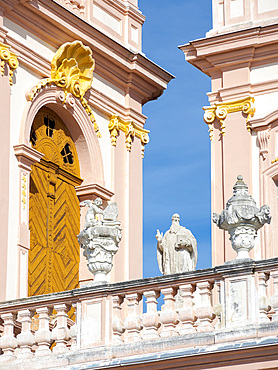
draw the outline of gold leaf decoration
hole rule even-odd
[[[51,80],[66,91],[64,92],[69,92],[78,98],[83,97],[85,93],[91,86],[93,78],[93,71],[96,63],[92,57],[92,52],[90,48],[83,45],[81,41],[75,41],[71,43],[66,43],[61,46],[56,53],[51,63]]]
[[[225,130],[226,126],[225,123],[225,119],[229,113],[242,111],[243,113],[247,115],[246,122],[246,127],[249,132],[251,131],[251,127],[249,121],[252,116],[254,116],[255,111],[254,102],[255,100],[253,96],[248,97],[228,102],[218,102],[211,106],[207,107],[203,107],[204,111],[205,111],[204,116],[204,121],[208,124],[210,140],[212,140],[213,136],[213,123],[216,117],[219,121],[221,126],[221,135],[225,136]]]
[[[10,69],[9,74],[9,81],[10,85],[13,85],[12,79],[14,70],[18,67],[18,60],[16,54],[12,53],[10,50],[10,46],[2,43],[0,41],[0,69],[2,77],[4,74],[4,69],[5,63],[8,63]]]
[[[142,128],[136,124],[132,121],[126,121],[122,120],[118,115],[111,116],[108,128],[110,132],[111,143],[112,147],[117,145],[117,138],[119,134],[119,130],[125,133],[125,142],[127,151],[131,152],[133,140],[135,136],[140,139],[141,143],[141,153],[143,158],[144,156],[145,145],[149,142],[149,134],[148,136],[149,131]]]
[[[57,86],[63,89],[65,96],[63,103],[66,101],[67,94],[71,94],[78,98],[90,118],[97,136],[101,137],[99,129],[94,116],[92,110],[84,96],[85,92],[91,87],[95,62],[92,56],[92,52],[90,48],[86,46],[85,47],[81,41],[75,41],[71,42],[68,42],[64,44],[58,49],[51,62],[51,77],[40,81],[32,90],[29,95],[29,99],[32,100],[39,91],[47,85],[55,84]]]

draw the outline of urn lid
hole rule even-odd
[[[237,181],[234,186],[233,189],[233,196],[229,199],[227,203],[227,207],[231,205],[235,206],[233,207],[246,205],[257,208],[256,203],[252,197],[248,192],[248,187],[244,181],[243,182],[243,178],[242,174],[237,176]]]

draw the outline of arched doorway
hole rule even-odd
[[[30,234],[30,245],[28,271],[28,292],[29,296],[73,289],[79,286],[79,257],[80,250],[76,236],[79,232],[80,222],[79,202],[74,187],[81,184],[79,164],[76,148],[68,130],[59,117],[49,108],[44,107],[37,113],[32,126],[30,137],[31,144],[33,148],[44,154],[40,162],[33,165],[30,180],[29,222]]]

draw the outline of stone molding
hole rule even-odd
[[[24,24],[25,29],[56,48],[72,39],[79,39],[84,41],[90,48],[94,50],[94,57],[97,62],[96,73],[115,85],[125,90],[128,86],[136,88],[139,81],[139,86],[138,93],[142,102],[146,102],[155,99],[162,94],[168,83],[174,76],[158,66],[147,58],[142,54],[132,50],[117,42],[82,19],[69,12],[65,13],[65,9],[55,2],[47,2],[47,6],[44,5],[44,0],[40,0],[39,14],[37,7],[32,3],[21,3],[20,9],[15,6],[9,14],[9,19],[18,24],[18,17]],[[53,25],[60,25],[57,27],[53,26],[49,33],[49,19]],[[22,20],[22,15],[26,9],[29,15]],[[19,45],[18,41],[14,40],[14,45]],[[8,35],[7,39],[12,40],[12,37]],[[69,33],[68,24],[70,24],[70,35]]]
[[[113,192],[98,184],[89,184],[85,185],[81,185],[77,187],[75,187],[76,191],[76,193],[80,201],[87,200],[87,199],[92,200],[93,200],[98,197],[100,197],[103,201],[107,201],[111,200],[111,199],[114,194]]]
[[[76,147],[80,164],[81,176],[85,181],[84,185],[88,183],[94,182],[104,186],[104,174],[101,151],[98,140],[95,134],[89,117],[79,100],[71,94],[68,94],[66,101],[64,99],[64,94],[61,88],[60,88],[55,85],[47,86],[36,95],[32,101],[27,101],[22,120],[19,142],[29,146],[29,135],[34,118],[41,107],[51,105],[51,107],[59,116],[63,120],[67,122],[69,131],[76,130],[76,126],[84,138],[86,145],[82,144],[79,151],[79,143],[75,142]],[[28,97],[29,91],[26,92]],[[84,169],[86,166],[86,172]]]
[[[125,120],[131,120],[135,122],[140,125],[144,125],[146,118],[143,114],[136,110],[131,107],[126,107],[120,104],[112,98],[102,92],[97,90],[92,86],[86,95],[90,106],[100,111],[106,115],[110,116],[114,114],[121,116]],[[21,64],[27,66],[41,76],[50,75],[51,70],[50,67],[50,61],[45,58],[36,52],[36,50],[32,50],[21,44],[16,40],[14,40],[11,36],[7,36],[7,40],[11,45],[14,50],[20,55],[20,60]],[[29,90],[26,95],[29,96]]]
[[[25,144],[14,145],[14,152],[17,158],[19,165],[20,168],[26,170],[24,171],[30,172],[31,170],[31,165],[40,161],[40,159],[45,155]]]
[[[271,25],[266,25],[238,31],[232,33],[222,34],[211,37],[205,37],[180,46],[179,47],[184,53],[187,61],[195,66],[211,77],[216,70],[222,67],[228,69],[230,65],[234,65],[234,60],[237,60],[238,65],[243,65],[245,62],[249,64],[255,60],[257,55],[255,51],[264,44],[264,58],[266,55],[269,57],[264,59],[263,64],[267,64],[270,62],[267,60],[272,58],[275,53],[275,49],[274,45],[277,41],[276,37],[276,32],[271,33],[271,32],[275,26]],[[227,51],[237,53],[239,58],[227,58]],[[200,48],[203,51],[199,52]]]
[[[257,131],[261,130],[263,128],[265,131],[266,127],[264,126],[267,126],[271,124],[274,121],[278,119],[278,109],[277,109],[272,112],[269,113],[262,117],[250,119],[250,121],[251,129]]]

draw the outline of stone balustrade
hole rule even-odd
[[[185,273],[110,284],[97,284],[73,290],[4,302],[0,303],[0,330],[1,334],[0,345],[2,352],[0,356],[0,369],[2,362],[18,361],[23,358],[34,362],[36,358],[59,355],[67,356],[78,351],[90,348],[103,351],[113,347],[119,357],[123,353],[144,353],[144,343],[157,351],[166,345],[175,348],[187,346],[209,345],[215,343],[224,343],[233,340],[243,340],[268,336],[278,335],[278,258],[267,260],[223,265],[218,267]],[[104,356],[111,356],[111,352],[105,352]]]

